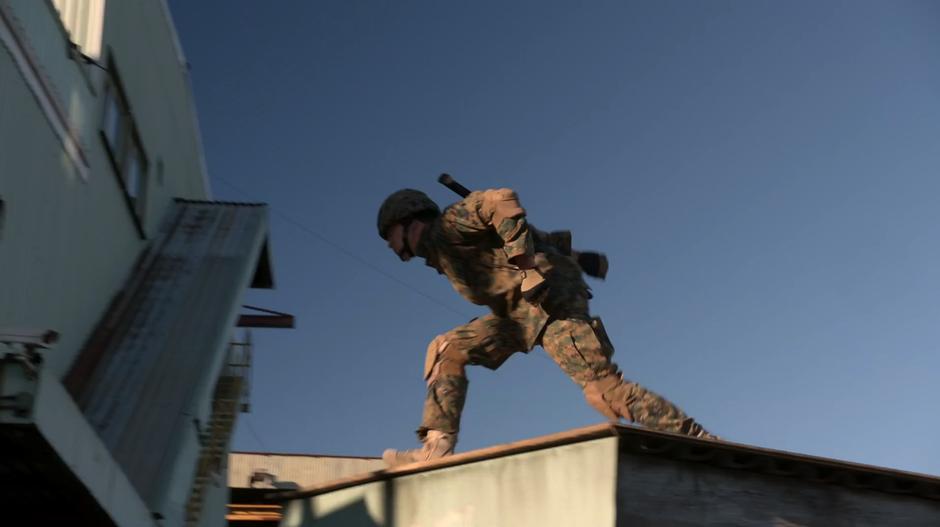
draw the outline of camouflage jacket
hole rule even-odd
[[[570,255],[570,245],[565,252],[552,236],[530,226],[514,192],[508,189],[497,189],[473,192],[463,199],[447,207],[431,225],[422,243],[427,264],[445,275],[456,291],[472,303],[487,306],[496,316],[516,318],[522,301],[520,290],[522,272],[510,262],[511,258],[524,254],[534,255],[539,269],[548,280],[549,296],[539,307],[541,323],[549,316],[568,316],[573,312],[586,314],[589,292],[576,261]]]

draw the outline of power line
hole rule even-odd
[[[262,451],[269,451],[265,443],[258,434],[249,420],[247,414],[243,417],[243,421],[246,425],[247,429],[257,442],[259,444]]]
[[[373,271],[387,278],[439,306],[465,319],[471,319],[470,315],[462,312],[411,285],[354,253],[289,215],[273,207],[269,206],[273,214],[302,231],[312,236],[318,240]],[[215,179],[232,189],[247,197],[251,194],[244,189],[222,178],[216,176]]]
[[[449,311],[460,316],[466,321],[473,317],[427,294],[413,286],[389,273],[330,239],[287,214],[269,205],[269,209],[277,216],[301,230],[314,237],[321,242],[329,246],[371,270],[385,277]],[[215,179],[246,197],[250,197],[251,193],[240,187],[216,175]],[[535,354],[545,359],[554,362],[554,360],[546,354]],[[255,438],[261,439],[255,434]]]

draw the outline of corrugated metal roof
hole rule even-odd
[[[940,500],[940,478],[933,476],[781,451],[722,441],[704,440],[681,435],[624,425],[602,424],[449,456],[428,462],[416,463],[311,486],[300,490],[272,494],[269,498],[280,501],[320,495],[342,489],[388,479],[522,453],[612,436],[619,436],[619,450],[625,454],[663,457],[687,462],[704,463],[730,469],[757,472],[779,476],[799,478],[818,483],[826,483]]]
[[[174,461],[184,425],[193,430],[191,409],[198,394],[208,393],[206,389],[218,375],[244,289],[249,286],[264,256],[268,225],[268,210],[264,204],[178,201],[170,211],[162,229],[142,257],[119,298],[115,300],[66,377],[66,384],[85,414],[143,497],[150,502],[162,482],[160,475]]]
[[[336,456],[234,452],[229,455],[228,480],[228,487],[247,488],[252,486],[251,482],[252,476],[259,472],[270,474],[279,482],[291,482],[303,487],[320,484],[346,477],[375,471],[384,468],[382,459],[344,456]]]

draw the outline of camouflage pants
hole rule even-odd
[[[582,388],[588,402],[601,413],[614,422],[622,418],[650,428],[700,437],[711,437],[701,426],[666,399],[623,377],[611,359],[614,350],[598,318],[579,317],[549,320],[533,329],[527,322],[538,317],[506,318],[488,315],[460,326],[434,339],[429,347],[425,370],[428,387],[421,425],[417,432],[422,440],[428,428],[457,434],[468,387],[464,366],[468,364],[496,369],[515,352],[528,350],[527,342],[539,343],[568,376]],[[533,330],[540,333],[530,339]]]

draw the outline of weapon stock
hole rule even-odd
[[[463,198],[467,197],[471,191],[456,181],[453,177],[446,173],[442,173],[438,178],[438,182],[442,184]]]

